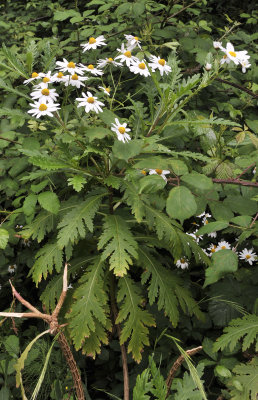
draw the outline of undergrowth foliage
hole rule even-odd
[[[210,38],[202,53],[198,70],[188,74],[176,50],[180,42],[159,42],[159,46],[148,40],[146,31],[117,33],[117,43],[97,28],[83,30],[75,47],[60,54],[52,42],[29,44],[25,59],[19,50],[3,45],[0,64],[4,69],[0,84],[6,98],[0,111],[3,132],[0,145],[3,153],[1,190],[5,192],[5,199],[1,204],[0,247],[3,251],[2,262],[8,272],[20,278],[28,276],[40,290],[40,299],[48,311],[53,311],[62,290],[63,263],[68,262],[69,291],[62,316],[66,334],[73,344],[76,351],[94,359],[110,341],[117,325],[120,347],[124,346],[135,362],[140,363],[148,346],[153,343],[153,330],[158,328],[161,319],[174,331],[187,319],[192,326],[210,324],[221,327],[229,325],[213,347],[213,342],[221,332],[208,338],[196,333],[195,340],[212,359],[197,365],[197,382],[187,373],[171,387],[176,395],[169,398],[180,399],[187,390],[198,399],[206,398],[202,387],[204,367],[214,365],[228,370],[215,369],[218,379],[235,399],[255,399],[258,385],[248,383],[257,372],[257,359],[252,356],[246,370],[243,363],[230,365],[218,359],[218,351],[227,349],[232,353],[242,340],[242,351],[252,350],[257,334],[257,300],[253,294],[251,303],[242,302],[249,315],[241,316],[242,309],[236,307],[240,297],[227,292],[227,281],[234,288],[240,283],[252,292],[258,280],[256,267],[258,238],[257,206],[258,186],[256,181],[258,161],[257,121],[239,119],[233,105],[225,112],[223,106],[205,105],[205,98],[218,80],[230,82],[230,74],[250,73],[254,61],[241,44],[235,46],[224,37],[216,43]],[[150,398],[150,393],[158,399],[168,398],[167,385],[155,360],[150,357],[149,365],[137,378],[133,394],[134,400]],[[75,10],[56,10],[54,19],[61,21],[92,15],[87,10],[81,15],[78,6]],[[137,17],[141,14],[140,7],[154,7],[153,2],[139,2],[129,6]],[[124,7],[130,3],[121,3],[116,10],[117,15],[124,15]],[[224,313],[225,323],[221,323],[219,314]],[[105,3],[93,1],[93,5]]]

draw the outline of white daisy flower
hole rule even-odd
[[[58,111],[56,110],[60,109],[59,104],[50,103],[46,104],[42,102],[38,101],[35,101],[35,103],[30,103],[30,104],[32,107],[32,109],[27,112],[30,113],[35,117],[38,118],[42,116],[49,115],[47,116],[53,117],[53,112]]]
[[[225,50],[222,46],[222,42],[217,41],[213,41],[213,46],[215,49],[219,49],[225,51]]]
[[[171,67],[167,65],[166,61],[163,59],[159,57],[157,57],[152,55],[152,56],[149,57],[150,61],[149,66],[152,70],[153,73],[156,69],[159,69],[161,76],[163,76],[163,73],[167,74],[171,72]]]
[[[126,128],[128,123],[123,123],[122,125],[116,117],[115,119],[115,123],[110,124],[112,125],[111,130],[115,132],[117,135],[118,140],[123,142],[123,143],[127,142],[131,140],[131,137],[126,133],[132,130],[128,128]]]
[[[160,175],[167,183],[167,179],[165,175],[169,174],[170,172],[169,170],[155,169],[150,169],[149,172],[150,175],[155,174]]]
[[[55,102],[58,96],[60,96],[56,93],[56,89],[50,89],[43,86],[41,86],[38,90],[31,92],[30,96],[34,99],[32,100],[37,100],[42,103]]]
[[[93,64],[89,64],[88,66],[83,66],[81,63],[80,65],[82,69],[83,70],[89,72],[94,75],[96,75],[94,76],[101,75],[99,76],[103,75],[103,71],[99,70],[100,69],[95,68]]]
[[[217,237],[217,232],[212,232],[208,234],[208,237],[215,238]]]
[[[127,46],[127,49],[131,51],[137,46],[141,49],[141,47],[139,39],[137,36],[130,35],[126,35],[126,34],[124,35],[127,41],[126,48]]]
[[[122,64],[118,62],[114,61],[114,59],[110,57],[109,58],[103,59],[101,59],[97,61],[97,65],[99,68],[103,68],[108,65],[121,66],[122,66]]]
[[[229,59],[226,54],[225,54],[220,61],[220,64],[223,65],[225,63],[229,64],[231,60],[230,61],[230,57]]]
[[[134,62],[138,61],[138,58],[132,55],[131,50],[130,50],[127,48],[125,48],[124,44],[122,44],[121,49],[116,49],[122,54],[115,57],[115,60],[119,59],[122,63],[125,62],[128,68],[130,66],[132,62]]]
[[[240,51],[236,52],[233,45],[229,42],[226,46],[225,52],[228,58],[232,61],[237,65],[240,63],[240,59],[242,60],[246,60],[250,58],[251,57],[247,55],[247,51]]]
[[[103,35],[101,35],[96,38],[92,37],[90,37],[88,43],[84,44],[81,44],[81,45],[83,48],[83,52],[84,52],[91,49],[97,49],[97,47],[106,45],[106,43],[104,41],[106,40]]]
[[[227,242],[225,241],[221,241],[218,243],[217,250],[227,249],[231,249],[231,245]]]
[[[131,65],[129,67],[130,71],[134,73],[134,74],[138,74],[142,75],[146,77],[150,76],[150,73],[145,62],[145,60],[139,61],[141,60],[137,60],[137,61],[131,63]]]
[[[251,67],[251,65],[247,59],[243,60],[240,60],[240,63],[242,67],[242,72],[245,73],[246,73],[246,69],[250,67]]]
[[[239,258],[246,261],[247,262],[251,265],[252,265],[253,261],[254,261],[258,258],[257,257],[256,253],[253,252],[253,248],[249,250],[245,248],[244,250],[239,253]]]
[[[65,83],[65,86],[71,85],[72,86],[76,86],[74,87],[80,88],[81,86],[85,86],[83,82],[84,81],[90,79],[87,77],[83,77],[76,75],[78,74],[74,74],[72,75],[67,75],[63,78]]]
[[[182,258],[178,260],[177,259],[176,264],[177,268],[186,269],[188,268],[189,264],[188,260],[186,258]]]
[[[107,87],[98,86],[98,88],[102,90],[102,92],[103,90],[106,95],[110,96],[110,89],[111,88]]]
[[[212,64],[210,63],[206,63],[205,68],[206,71],[210,71],[212,68]]]
[[[82,68],[78,67],[73,61],[68,61],[64,58],[63,57],[63,62],[59,61],[56,62],[57,66],[56,68],[63,72],[67,72],[71,74],[72,75],[76,73],[80,75],[84,75],[83,74]]]
[[[65,74],[64,76],[63,72],[59,71],[58,73],[54,74],[52,78],[52,82],[65,82]]]
[[[17,265],[15,264],[11,265],[9,265],[8,268],[8,272],[11,274],[15,273],[16,269],[17,269]]]
[[[92,92],[87,91],[87,96],[86,94],[82,92],[82,94],[83,98],[76,98],[76,102],[77,100],[79,102],[78,107],[85,107],[85,112],[87,113],[91,111],[93,111],[97,113],[103,111],[101,107],[102,106],[105,104],[97,100],[97,97],[95,97],[90,93]]]
[[[40,74],[42,78],[42,82],[40,83],[48,84],[55,81],[53,79],[52,73],[53,72],[49,71],[46,73],[40,73],[39,76]]]
[[[43,78],[42,77],[42,73],[33,72],[31,75],[31,78],[30,78],[26,80],[24,80],[23,84],[27,85],[29,82]]]
[[[209,250],[210,253],[207,255],[212,256],[212,254],[218,251],[218,249],[217,245],[212,244],[206,249]]]

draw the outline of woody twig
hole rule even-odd
[[[56,306],[52,314],[42,313],[35,307],[27,301],[17,292],[10,280],[10,284],[12,289],[13,296],[31,312],[18,313],[14,312],[0,312],[0,317],[21,318],[38,318],[43,320],[49,324],[50,328],[48,333],[55,335],[59,332],[58,341],[60,346],[70,370],[72,375],[77,396],[78,400],[85,400],[84,392],[81,379],[80,373],[67,340],[64,334],[61,330],[66,324],[59,325],[58,320],[58,316],[64,302],[66,296],[67,290],[67,269],[68,267],[66,263],[65,265],[63,277],[63,289]]]

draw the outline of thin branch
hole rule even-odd
[[[179,369],[181,365],[184,361],[185,357],[182,355],[180,356],[179,356],[172,366],[169,372],[166,382],[167,388],[167,390],[166,399],[169,395],[172,383],[173,380],[177,370]],[[204,347],[200,346],[199,347],[188,350],[185,352],[190,356],[191,356],[202,350],[202,348]]]
[[[66,263],[65,265],[63,277],[63,289],[57,304],[55,309],[52,314],[52,318],[57,318],[64,302],[67,292],[67,274],[68,264]]]
[[[172,18],[179,14],[188,8],[195,4],[199,2],[201,0],[196,0],[194,1],[188,5],[187,5],[178,11],[167,18],[167,21]]]
[[[17,300],[21,303],[27,308],[34,312],[34,313],[41,314],[39,310],[33,306],[27,301],[18,293],[14,287],[11,282],[11,280],[9,280],[12,290],[12,292],[13,296],[17,298]]]
[[[232,82],[219,78],[215,78],[215,80],[219,81],[225,84],[229,85],[238,89],[247,93],[253,97],[256,98],[258,98],[258,94],[256,94],[252,91],[242,86]]]
[[[236,179],[238,179],[248,171],[248,170],[256,165],[256,163],[252,163],[252,164],[245,168],[241,174],[236,177]]]
[[[247,186],[258,187],[258,182],[254,182],[239,180],[235,178],[227,179],[220,179],[214,178],[211,180],[215,183],[228,184],[234,184],[238,185]]]
[[[5,140],[12,143],[19,144],[21,145],[22,144],[17,141],[12,140],[7,138],[5,138],[2,136],[0,136],[1,141],[2,140]]]
[[[258,217],[258,212],[255,217],[253,219],[252,223],[251,223],[249,228],[253,228],[252,227],[257,219]]]

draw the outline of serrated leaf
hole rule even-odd
[[[59,210],[60,206],[60,203],[58,197],[55,193],[50,191],[45,191],[47,192],[43,192],[38,195],[38,201],[41,206],[46,210],[52,213],[57,214]]]
[[[131,208],[132,212],[135,216],[137,222],[141,222],[145,214],[145,207],[140,194],[139,196],[139,183],[137,182],[133,182],[125,181],[125,179],[122,183],[122,188],[124,191],[124,195],[122,200],[128,204]]]
[[[211,284],[216,282],[220,279],[226,274],[229,273],[236,272],[238,267],[238,259],[237,254],[232,251],[227,249],[223,249],[216,252],[212,255],[211,259],[212,265],[205,270],[205,274],[206,278],[205,280],[204,287]]]
[[[22,236],[26,239],[30,238],[35,239],[40,243],[43,239],[47,233],[51,232],[54,229],[55,225],[55,219],[53,214],[45,211],[41,211],[38,215],[30,224],[29,226],[25,226],[21,233],[22,233]]]
[[[63,257],[62,250],[59,248],[57,243],[50,244],[48,243],[39,250],[36,254],[35,258],[36,260],[30,272],[35,283],[38,285],[42,278],[42,275],[46,280],[48,274],[52,274],[54,266],[57,272],[60,272],[62,267],[63,261]]]
[[[23,66],[19,60],[17,56],[18,55],[13,54],[11,50],[6,47],[4,43],[3,43],[2,47],[2,51],[6,58],[7,58],[10,65],[13,70],[14,71],[19,72],[17,73],[27,79],[28,77],[26,72]]]
[[[178,219],[182,221],[189,218],[195,214],[197,209],[197,205],[193,195],[190,190],[183,186],[178,186],[171,189],[168,196],[167,201],[166,209],[168,214],[173,218]]]
[[[235,366],[233,370],[233,371],[236,375],[236,377],[243,389],[241,393],[241,398],[245,400],[246,399],[250,399],[255,400],[257,399],[258,391],[258,357],[254,357],[251,361],[251,362],[245,364],[243,363]]]
[[[73,186],[73,189],[78,192],[80,192],[81,191],[83,187],[86,182],[86,178],[80,175],[77,175],[71,178],[68,178],[68,186]]]
[[[99,239],[98,247],[99,251],[105,247],[104,251],[102,254],[102,259],[104,260],[110,257],[109,262],[110,266],[110,270],[114,270],[114,274],[121,277],[125,275],[131,264],[132,266],[132,257],[137,258],[137,251],[138,245],[133,236],[125,220],[117,215],[109,215],[111,216],[106,216],[104,225],[103,226],[103,232]]]
[[[59,232],[58,235],[58,244],[60,248],[66,247],[70,241],[73,244],[76,240],[80,238],[84,238],[86,233],[86,227],[91,233],[93,230],[93,219],[100,205],[102,197],[106,194],[102,193],[94,196],[89,196],[86,201],[82,202],[76,206],[71,211],[66,214],[58,225]]]
[[[33,194],[31,194],[26,197],[24,202],[23,205],[23,210],[26,216],[30,216],[30,215],[34,214],[35,210],[35,208],[37,201],[37,195]]]
[[[0,228],[0,249],[5,249],[5,248],[7,245],[9,237],[9,234],[7,230],[3,228]]]
[[[70,335],[77,350],[82,347],[84,343],[90,335],[96,333],[96,325],[95,320],[98,320],[102,327],[105,327],[107,318],[106,309],[103,307],[107,305],[108,299],[106,292],[104,290],[104,263],[100,257],[96,257],[95,261],[87,267],[87,270],[79,280],[80,286],[75,291],[74,295],[75,301],[72,305],[71,310],[66,316],[69,320]]]
[[[118,303],[121,303],[119,313],[116,320],[116,324],[124,322],[121,333],[120,340],[120,344],[122,344],[129,339],[128,346],[128,353],[132,352],[132,356],[138,364],[142,358],[142,352],[144,345],[149,345],[148,335],[149,331],[147,327],[151,326],[155,326],[155,321],[152,315],[148,311],[141,308],[140,305],[142,300],[138,286],[127,276],[119,279],[119,289],[117,297]]]
[[[8,92],[13,93],[19,97],[23,97],[25,98],[29,101],[31,101],[31,98],[21,91],[20,91],[17,89],[15,89],[11,86],[6,84],[4,80],[0,78],[0,88]]]
[[[50,170],[67,169],[72,168],[72,166],[65,162],[61,160],[57,160],[56,158],[49,156],[45,155],[44,157],[43,155],[35,156],[32,155],[29,159],[29,163],[30,162],[34,165],[39,167],[43,169]],[[22,152],[27,155],[30,156],[30,152],[23,150]]]

